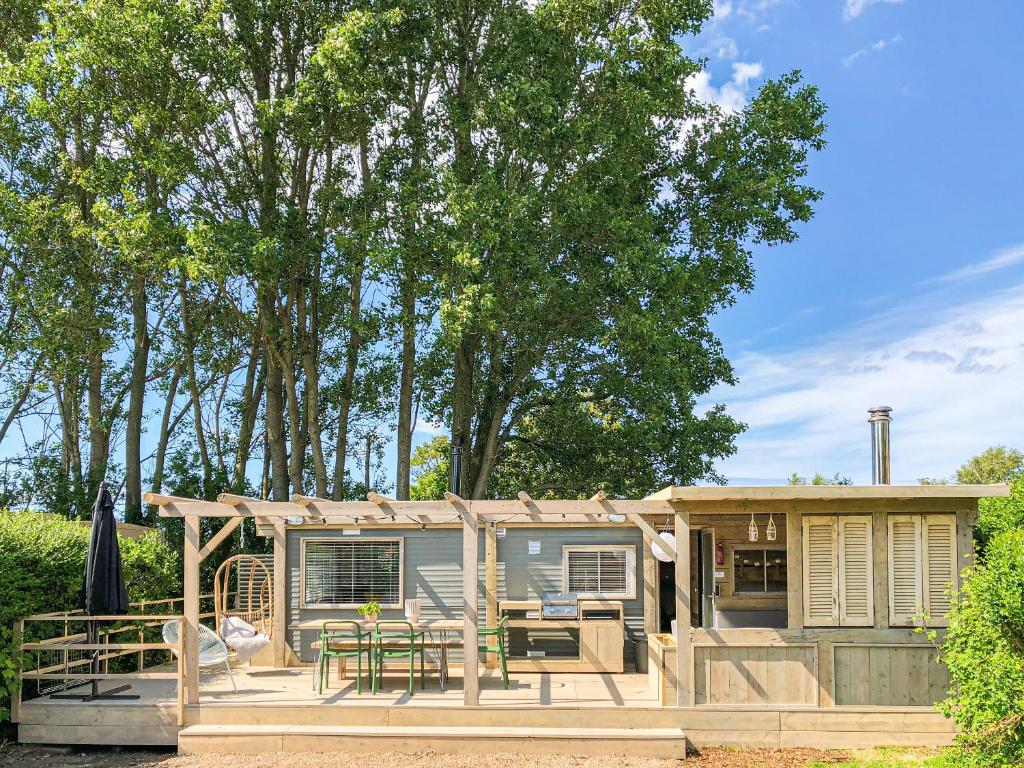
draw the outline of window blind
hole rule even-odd
[[[373,599],[385,606],[398,606],[401,602],[401,540],[352,540],[304,541],[304,605],[360,605]]]
[[[616,596],[627,595],[631,590],[630,558],[627,549],[568,549],[566,553],[566,591],[593,595]]]

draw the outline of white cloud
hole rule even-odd
[[[858,17],[870,6],[880,3],[898,4],[903,2],[903,0],[845,0],[842,13],[844,21],[849,21]]]
[[[980,299],[954,304],[949,292],[936,293],[867,320],[850,331],[823,339],[809,339],[802,348],[781,354],[744,353],[735,361],[740,384],[714,392],[714,400],[726,403],[731,414],[749,425],[749,431],[737,438],[738,454],[722,462],[720,469],[727,477],[787,478],[794,470],[802,474],[839,472],[863,483],[870,480],[867,408],[876,404],[893,406],[893,481],[914,483],[920,477],[946,477],[971,456],[994,444],[1022,445],[1024,430],[1024,397],[1020,383],[1024,378],[1024,282]]]
[[[858,49],[841,60],[844,67],[849,67],[858,59],[872,52],[877,52],[883,50],[888,47],[902,42],[902,35],[898,33],[887,39],[880,39],[868,46]]]
[[[992,257],[986,260],[970,264],[935,278],[930,282],[953,282],[976,277],[1024,263],[1024,244],[1020,244],[999,251]]]
[[[763,76],[763,67],[760,63],[736,62],[732,63],[732,77],[718,89],[711,81],[711,73],[704,69],[687,80],[687,87],[692,88],[697,98],[702,101],[716,104],[728,111],[737,112],[743,109],[749,94],[751,81]]]

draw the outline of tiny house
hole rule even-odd
[[[21,742],[175,744],[182,752],[366,749],[612,753],[682,758],[689,747],[713,744],[850,747],[890,744],[949,744],[956,730],[933,706],[949,688],[936,644],[920,628],[934,629],[940,642],[962,571],[971,561],[979,498],[1009,495],[1006,485],[888,485],[886,419],[874,416],[876,484],[866,486],[670,487],[641,500],[534,500],[525,492],[510,500],[397,501],[374,494],[365,502],[336,502],[300,496],[281,503],[224,494],[215,502],[146,494],[164,516],[184,519],[184,597],[122,617],[105,617],[104,659],[138,658],[137,671],[104,670],[103,679],[127,679],[139,697],[132,702],[54,700],[49,693],[96,677],[85,667],[81,615],[47,614],[25,617],[14,624],[22,690],[11,703]],[[271,642],[258,656],[226,673],[201,669],[199,634],[211,634],[199,587],[199,564],[247,517],[274,543],[259,593]],[[380,663],[379,685],[364,691],[341,662],[324,690],[314,683],[324,621],[361,619],[356,610],[371,601],[381,604],[381,619],[408,620],[421,630],[425,662],[418,687],[394,659]],[[43,641],[25,642],[26,627],[58,627]],[[220,518],[224,525],[203,543],[202,518]],[[173,643],[158,638],[167,621],[184,628]],[[507,681],[496,660],[497,642],[507,655]]]

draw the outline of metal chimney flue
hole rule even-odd
[[[891,480],[890,451],[890,428],[892,408],[887,406],[878,406],[868,409],[869,416],[868,421],[871,428],[872,468],[872,484],[890,484]]]
[[[451,449],[450,488],[450,492],[456,496],[460,495],[461,490],[460,486],[462,467],[462,447],[454,444]]]

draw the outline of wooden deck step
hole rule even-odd
[[[429,752],[458,754],[514,752],[532,754],[592,755],[622,755],[682,759],[686,752],[686,739],[683,730],[672,728],[545,728],[430,726],[196,725],[183,728],[178,735],[178,749],[181,754],[217,753],[248,753],[309,751],[320,752],[360,750],[368,751]]]

